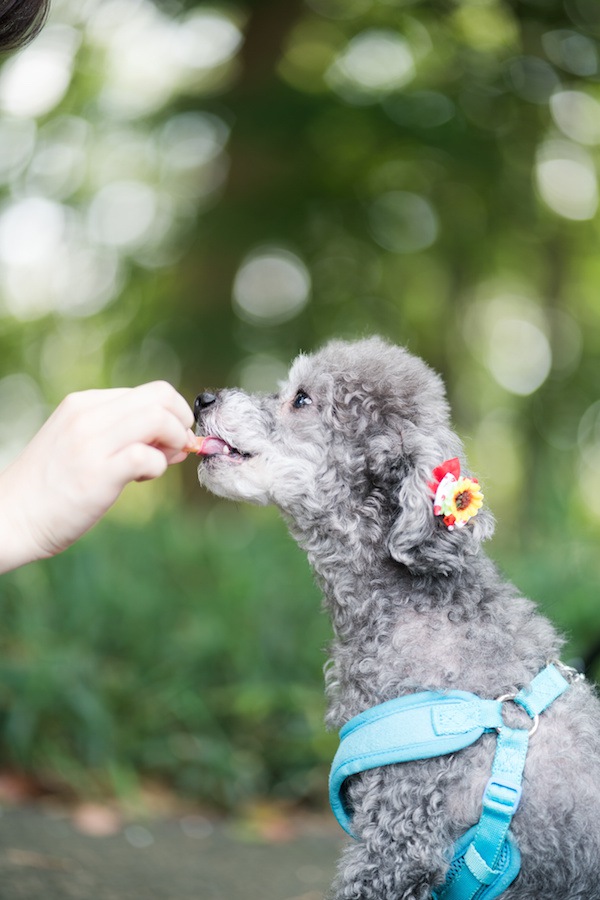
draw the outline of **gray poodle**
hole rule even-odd
[[[199,434],[205,437],[199,469],[200,482],[220,497],[279,507],[318,578],[335,635],[326,672],[327,726],[337,729],[380,704],[430,691],[446,700],[463,691],[485,700],[491,716],[503,715],[463,750],[357,770],[343,784],[341,804],[355,839],[345,850],[331,895],[338,900],[413,900],[464,896],[444,892],[452,875],[451,862],[462,837],[479,822],[502,726],[526,735],[532,729],[524,763],[522,800],[510,823],[511,840],[521,856],[520,872],[496,889],[480,854],[470,851],[479,866],[482,886],[464,895],[483,900],[500,894],[507,900],[598,900],[600,896],[600,706],[590,686],[556,662],[564,693],[527,715],[511,700],[559,655],[563,641],[550,623],[498,573],[479,545],[493,533],[493,521],[474,479],[457,473],[459,462],[467,470],[460,441],[451,429],[443,382],[423,361],[376,337],[354,342],[333,341],[313,355],[298,356],[278,394],[256,396],[234,389],[200,394],[195,403]],[[439,466],[450,460],[450,473]]]

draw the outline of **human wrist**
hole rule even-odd
[[[0,473],[0,575],[33,561],[49,556],[36,540],[31,520],[31,514],[28,510],[29,504],[29,490],[20,490],[18,476],[14,471],[14,465]]]

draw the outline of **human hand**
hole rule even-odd
[[[18,457],[0,476],[0,573],[33,560],[51,556],[67,548],[98,521],[116,500],[127,483],[156,478],[164,473],[168,465],[182,461],[188,453],[183,449],[192,439],[193,413],[184,398],[165,382],[158,381],[133,388],[83,391],[66,397]]]

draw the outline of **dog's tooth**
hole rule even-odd
[[[225,455],[229,455],[231,452],[230,446],[226,445],[223,448],[223,452]]]

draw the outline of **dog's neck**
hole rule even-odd
[[[483,551],[470,558],[468,566],[450,575],[418,575],[391,559],[382,541],[366,541],[363,529],[354,537],[351,529],[303,530],[291,525],[292,533],[306,552],[324,595],[324,603],[335,633],[331,663],[326,672],[326,687],[329,700],[328,725],[337,728],[360,711],[397,696],[421,690],[463,689],[489,696],[501,693],[520,671],[524,682],[531,678],[547,659],[558,656],[561,643],[551,625],[535,615],[532,602],[519,598],[510,585],[504,583]],[[527,632],[533,658],[524,663],[515,650]],[[482,666],[481,659],[494,660],[494,666]]]
[[[424,575],[412,572],[405,566],[392,559],[383,547],[378,547],[365,559],[356,554],[349,554],[343,566],[338,559],[333,563],[319,551],[308,551],[309,561],[323,592],[325,606],[329,614],[338,640],[349,643],[362,642],[365,631],[381,640],[389,633],[390,623],[394,628],[416,613],[425,617],[440,609],[450,628],[453,623],[468,621],[479,615],[487,600],[482,572],[491,566],[484,554],[471,560],[469,567],[449,575]]]
[[[356,642],[364,630],[383,632],[387,622],[401,619],[404,611],[417,609],[423,613],[444,607],[451,620],[466,620],[475,616],[487,597],[482,586],[489,582],[491,564],[483,552],[470,558],[468,566],[449,575],[440,575],[436,573],[419,574],[392,559],[382,535],[375,527],[370,534],[363,523],[349,517],[343,521],[324,520],[308,527],[289,520],[290,532],[305,552],[323,592],[325,605],[337,637],[341,641]]]

